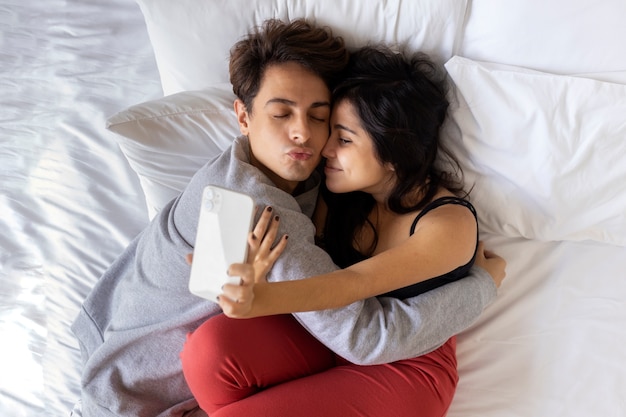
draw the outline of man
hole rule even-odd
[[[230,148],[199,170],[183,193],[164,208],[148,227],[135,239],[104,275],[90,294],[72,328],[80,342],[84,363],[82,383],[82,412],[84,416],[181,416],[193,411],[197,405],[184,381],[178,356],[187,334],[208,318],[220,312],[218,305],[190,294],[188,288],[189,267],[184,256],[193,251],[202,190],[209,183],[250,194],[259,206],[272,205],[281,220],[281,233],[290,234],[289,243],[267,278],[271,280],[299,279],[336,269],[329,256],[314,244],[314,228],[310,219],[315,205],[320,178],[313,173],[321,158],[320,153],[327,139],[330,110],[330,86],[347,61],[347,53],[342,41],[328,31],[298,20],[288,24],[276,21],[268,21],[262,29],[236,44],[231,52],[230,73],[234,91],[238,98],[235,109],[243,136],[236,139]],[[440,289],[403,301],[392,299],[368,299],[337,310],[294,314],[296,318],[308,331],[336,353],[353,362],[364,364],[383,363],[416,356],[432,350],[472,323],[496,292],[493,280],[485,271],[476,269],[474,275]],[[445,315],[446,321],[437,325],[421,323],[421,314]]]

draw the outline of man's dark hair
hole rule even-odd
[[[334,36],[328,27],[318,27],[303,19],[299,19],[289,22],[285,22],[275,19],[270,19],[234,45],[230,52],[229,73],[235,95],[242,100],[248,111],[252,112],[252,102],[258,93],[264,74],[269,66],[284,63],[295,62],[320,77],[328,85],[329,89],[333,88],[339,74],[344,68],[348,61],[349,55],[342,38]]]

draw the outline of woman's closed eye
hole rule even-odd
[[[338,140],[341,145],[343,145],[348,144],[353,142],[349,139],[343,138],[344,137],[339,137]]]

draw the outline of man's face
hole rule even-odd
[[[241,132],[249,137],[251,152],[251,163],[262,171],[280,188],[287,192],[291,193],[300,182],[308,178],[320,161],[322,150],[329,136],[330,92],[322,79],[295,63],[275,64],[266,69],[258,94],[253,102],[252,113],[249,113],[240,100],[235,101],[235,105]]]

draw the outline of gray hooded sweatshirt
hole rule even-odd
[[[72,327],[80,344],[83,363],[81,406],[75,413],[87,417],[112,416],[180,416],[198,406],[184,381],[179,356],[187,334],[221,310],[216,303],[195,296],[188,291],[189,268],[184,256],[193,251],[202,190],[209,184],[237,190],[252,196],[259,206],[271,205],[281,218],[279,234],[289,233],[289,244],[268,275],[269,281],[293,280],[330,272],[337,269],[328,255],[314,244],[314,227],[310,219],[315,205],[320,179],[315,175],[307,182],[305,192],[295,197],[280,190],[256,168],[249,164],[249,146],[246,137],[238,137],[229,149],[208,163],[197,172],[181,195],[164,207],[147,227],[130,244],[99,280],[85,301]],[[339,309],[293,314],[303,327],[337,354],[356,364],[380,364],[413,357],[430,352],[473,323],[496,294],[496,287],[486,271],[474,266],[469,277],[406,300],[378,297],[363,300]]]

